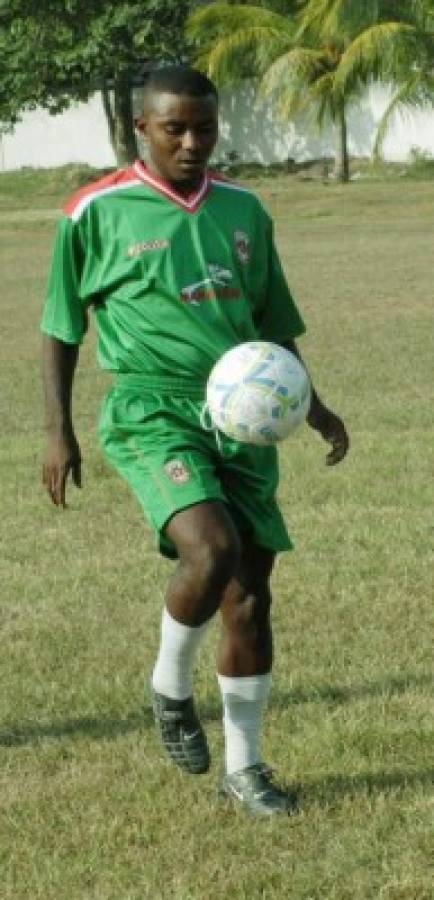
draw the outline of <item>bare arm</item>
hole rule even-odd
[[[331,451],[327,454],[326,461],[327,465],[334,465],[342,460],[345,456],[349,448],[349,439],[344,424],[340,418],[323,404],[315,389],[312,384],[312,390],[311,403],[307,419],[309,426],[320,433],[325,441],[329,442],[332,447]],[[283,343],[285,347],[295,354],[305,367],[307,369],[305,365],[294,340],[289,340]]]
[[[78,346],[65,343],[53,337],[44,335],[43,340],[43,377],[45,401],[45,422],[47,442],[42,471],[42,481],[55,505],[65,507],[65,490],[68,474],[71,473],[73,481],[77,487],[81,487],[81,458],[80,449],[74,433],[71,412],[72,389],[75,369],[78,358]]]

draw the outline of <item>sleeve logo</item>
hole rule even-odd
[[[248,236],[245,232],[237,229],[234,233],[235,250],[240,261],[245,266],[250,260],[251,255],[250,240]]]

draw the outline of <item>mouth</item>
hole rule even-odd
[[[179,168],[190,171],[191,170],[195,170],[204,168],[206,164],[206,161],[202,159],[182,159],[178,161]]]

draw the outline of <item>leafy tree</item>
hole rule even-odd
[[[185,55],[184,21],[194,4],[185,0],[147,0],[124,2],[100,0],[0,0],[0,122],[15,124],[23,110],[42,106],[54,113],[62,112],[73,100],[86,100],[96,89],[101,89],[112,142],[119,165],[132,160],[137,154],[132,111],[131,88],[140,76],[140,70],[148,59],[178,61]]]
[[[347,133],[347,105],[358,97],[372,79],[385,77],[404,85],[406,72],[410,79],[418,68],[417,60],[429,54],[429,39],[422,23],[428,5],[432,7],[433,0],[409,0],[402,2],[391,0],[367,0],[363,3],[356,3],[352,0],[307,0],[297,8],[288,0],[285,12],[276,12],[270,3],[259,6],[218,2],[196,11],[189,18],[188,33],[198,44],[197,61],[221,85],[233,84],[250,74],[259,75],[261,93],[271,96],[283,120],[291,118],[301,111],[311,113],[320,127],[328,120],[334,124],[336,135],[335,176],[342,181],[349,181],[349,168]]]

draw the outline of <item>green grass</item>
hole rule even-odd
[[[160,608],[171,563],[158,558],[134,498],[102,459],[95,436],[95,418],[107,379],[94,365],[92,336],[84,347],[76,381],[75,418],[84,456],[84,487],[81,493],[70,487],[68,511],[52,509],[40,485],[40,459],[43,446],[38,324],[55,214],[64,180],[61,171],[47,193],[38,181],[0,178],[2,302],[1,411],[2,503],[0,577],[2,588],[0,850],[1,900],[214,900],[229,897],[239,900],[430,900],[434,899],[433,696],[434,495],[432,222],[433,182],[355,183],[347,187],[298,182],[285,176],[253,181],[275,218],[277,238],[288,277],[308,323],[308,334],[300,343],[320,393],[346,420],[353,442],[348,460],[334,471],[324,466],[325,447],[307,428],[282,447],[281,501],[297,550],[279,558],[274,577],[276,657],[273,691],[265,726],[264,755],[284,780],[300,789],[300,814],[290,821],[254,822],[218,803],[214,789],[222,759],[220,708],[212,660],[219,625],[213,625],[198,664],[197,694],[215,760],[210,774],[197,779],[182,776],[162,759],[142,693],[157,648]]]

